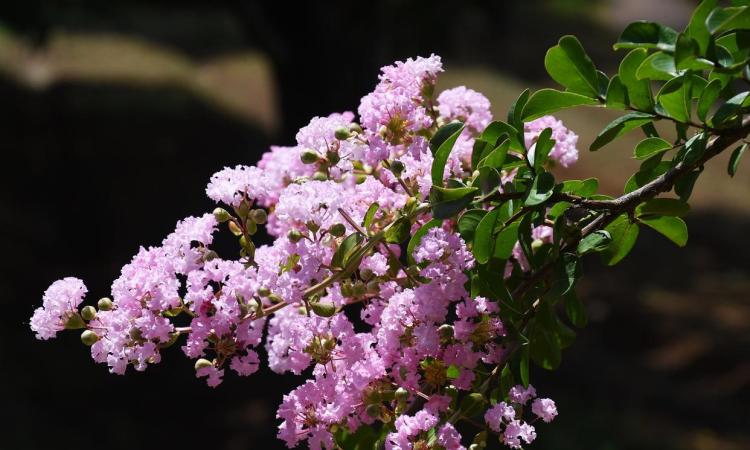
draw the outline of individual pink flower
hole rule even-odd
[[[55,281],[43,294],[43,306],[36,309],[33,314],[30,323],[31,329],[35,332],[38,339],[46,340],[55,337],[58,332],[63,330],[71,317],[77,314],[77,309],[87,292],[87,288],[80,279],[71,277]]]
[[[545,422],[550,422],[557,416],[558,412],[554,401],[548,398],[538,398],[533,401],[532,406],[532,412],[539,417]]]

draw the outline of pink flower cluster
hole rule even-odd
[[[206,189],[208,197],[223,205],[212,214],[183,219],[159,246],[141,249],[112,284],[111,299],[99,300],[99,310],[82,316],[77,311],[87,290],[81,281],[70,277],[53,283],[44,295],[43,307],[36,310],[30,324],[41,340],[53,337],[73,318],[79,320],[94,360],[107,364],[112,372],[123,375],[130,364],[138,371],[160,361],[162,350],[181,340],[184,354],[195,361],[196,374],[212,386],[220,384],[227,368],[244,377],[255,372],[261,363],[256,349],[263,342],[271,371],[309,374],[309,379],[284,397],[278,411],[280,437],[291,448],[303,442],[312,449],[334,448],[335,430],[354,430],[380,422],[393,425],[384,442],[387,449],[426,448],[416,443],[436,445],[449,450],[463,449],[461,437],[449,419],[455,406],[448,391],[472,392],[479,372],[502,360],[506,333],[496,301],[470,295],[468,274],[476,261],[451,221],[428,230],[412,253],[414,264],[407,264],[400,245],[387,243],[382,236],[399,221],[408,220],[412,231],[432,219],[426,200],[431,186],[432,155],[427,139],[440,125],[457,119],[467,123],[444,175],[470,177],[469,161],[474,139],[492,119],[488,99],[465,86],[447,90],[435,98],[433,93],[438,74],[443,70],[439,56],[411,59],[383,68],[378,85],[359,104],[359,123],[351,112],[313,118],[297,135],[294,147],[272,147],[256,166],[227,167],[213,175]],[[509,392],[512,404],[497,403],[485,416],[489,426],[512,448],[533,440],[535,428],[516,419],[516,410],[535,397],[535,392]],[[575,136],[551,117],[528,124],[526,138],[530,146],[544,127],[551,126],[557,143],[550,156],[565,167],[576,159]],[[212,247],[214,233],[224,226],[239,239],[240,257],[219,255]],[[547,422],[557,414],[553,401],[536,398],[531,411]],[[255,248],[251,237],[262,224],[275,239],[272,244]],[[518,249],[513,253],[523,269],[528,265]],[[548,233],[539,228],[536,238],[544,240]],[[172,318],[184,317],[179,327]]]
[[[485,412],[484,418],[488,428],[501,435],[501,441],[511,448],[521,448],[522,442],[529,444],[536,439],[536,431],[534,426],[525,422],[519,418],[524,406],[533,400],[531,407],[532,413],[545,422],[551,422],[557,415],[556,405],[553,400],[545,398],[536,398],[536,390],[530,384],[527,389],[517,384],[508,392],[509,402],[499,402]]]

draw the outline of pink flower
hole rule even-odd
[[[554,401],[548,398],[538,398],[533,401],[532,406],[532,412],[539,417],[545,422],[550,422],[557,416],[558,412]]]
[[[36,334],[37,339],[46,340],[55,337],[58,332],[64,329],[69,319],[77,313],[77,308],[81,303],[88,289],[79,278],[69,277],[54,282],[45,292],[43,296],[43,306],[35,310],[30,321],[31,328]]]

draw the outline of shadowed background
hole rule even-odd
[[[254,163],[271,143],[288,145],[312,116],[353,109],[376,82],[379,67],[410,56],[441,54],[446,68],[439,87],[467,86],[488,95],[499,118],[522,88],[548,86],[542,55],[562,34],[577,34],[599,67],[611,73],[617,62],[610,46],[623,26],[635,19],[659,20],[679,29],[687,22],[694,2],[675,0],[548,0],[437,2],[433,1],[325,2],[181,1],[40,2],[16,0],[0,5],[0,234],[3,238],[0,278],[3,323],[0,329],[0,390],[3,449],[92,449],[209,448],[216,449],[284,448],[276,438],[275,410],[283,395],[303,380],[263,370],[247,379],[229,373],[220,387],[212,390],[195,378],[191,362],[177,349],[164,352],[163,362],[142,373],[115,376],[93,361],[74,333],[65,333],[54,342],[35,341],[27,323],[45,288],[58,277],[78,276],[88,284],[91,300],[108,294],[110,283],[141,245],[157,245],[181,217],[201,214],[215,207],[202,192],[209,177],[223,166]],[[680,250],[645,228],[633,253],[615,269],[603,269],[595,259],[587,260],[579,294],[588,305],[591,321],[564,356],[560,371],[549,373],[537,368],[533,374],[539,392],[556,399],[561,415],[552,425],[540,425],[536,449],[750,449],[750,299],[750,243],[745,237],[750,224],[750,167],[741,167],[735,180],[725,176],[726,156],[711,163],[695,190],[688,247]],[[617,195],[637,164],[629,155],[640,136],[636,131],[596,154],[585,150],[598,131],[617,115],[594,108],[558,114],[580,136],[581,162],[561,175],[570,178],[598,176],[606,193]]]

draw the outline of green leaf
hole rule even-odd
[[[635,211],[636,217],[651,215],[678,216],[684,216],[688,214],[690,210],[689,204],[679,199],[669,198],[655,198],[638,205]]]
[[[742,157],[748,146],[749,145],[745,143],[735,149],[731,155],[730,159],[728,163],[728,173],[732,178],[735,175],[740,161]]]
[[[530,89],[525,89],[511,106],[508,112],[508,122],[521,129],[523,128],[523,118],[522,114],[530,95]]]
[[[578,279],[581,275],[580,259],[574,253],[563,253],[556,263],[553,276],[552,283],[548,291],[548,295],[552,297],[561,297],[568,293],[573,287]]]
[[[612,240],[612,238],[608,231],[604,230],[597,230],[581,239],[576,250],[581,256],[589,253],[602,251],[608,247]]]
[[[338,248],[332,257],[331,262],[331,267],[344,268],[349,257],[350,257],[358,247],[358,245],[364,240],[364,236],[360,233],[356,232],[344,238]]]
[[[711,119],[710,122],[714,127],[718,127],[738,118],[740,114],[746,106],[746,102],[749,98],[750,92],[746,91],[736,95],[728,100],[722,105],[720,106]]]
[[[493,234],[498,217],[500,213],[500,208],[495,208],[484,216],[479,223],[476,229],[473,244],[472,251],[478,263],[483,264],[488,262],[494,251],[494,245]]]
[[[560,110],[576,106],[597,104],[598,101],[589,97],[570,92],[565,92],[552,89],[541,89],[533,93],[524,107],[522,115],[522,120],[526,122]]]
[[[410,234],[411,224],[410,220],[405,217],[401,217],[394,222],[385,232],[385,241],[389,243],[398,244],[405,242],[409,238]]]
[[[499,259],[506,260],[511,256],[513,248],[518,240],[518,233],[519,223],[512,223],[500,231],[495,241],[495,246],[493,256]]]
[[[666,216],[658,216],[654,217],[642,217],[637,220],[655,230],[669,239],[677,245],[683,247],[686,245],[688,237],[688,231],[685,223],[680,217]]]
[[[701,121],[705,122],[708,112],[710,108],[718,98],[722,88],[722,84],[720,80],[715,79],[707,84],[700,96],[697,106],[697,115]]]
[[[519,367],[519,371],[521,382],[524,387],[528,387],[530,381],[529,372],[530,349],[528,344],[522,346],[520,362]]]
[[[505,140],[504,142],[490,152],[486,157],[482,158],[476,168],[479,169],[486,167],[501,169],[506,158],[510,144],[509,140]]]
[[[681,76],[670,80],[661,88],[656,97],[658,105],[662,107],[667,116],[681,122],[688,122],[690,117],[691,93],[689,78]]]
[[[663,161],[652,167],[646,167],[637,172],[629,178],[625,185],[624,192],[627,193],[631,192],[643,186],[654,179],[663,174],[670,168],[671,164],[669,161]]]
[[[656,137],[651,137],[640,142],[636,147],[634,153],[634,158],[641,160],[649,158],[657,154],[662,153],[671,149],[673,145],[663,139]]]
[[[607,107],[625,109],[629,103],[627,96],[627,90],[625,86],[622,82],[619,75],[615,75],[611,79],[607,88],[606,101]]]
[[[431,173],[433,184],[439,186],[443,186],[443,176],[446,163],[450,153],[456,141],[463,130],[464,126],[461,122],[452,122],[438,129],[430,142],[430,146],[434,154],[434,158]]]
[[[569,35],[561,37],[557,45],[547,51],[544,62],[546,70],[553,79],[569,91],[595,98],[599,93],[597,72],[593,63],[576,37]]]
[[[585,327],[588,321],[585,307],[579,298],[576,294],[575,290],[571,289],[565,296],[565,309],[567,317],[573,325],[579,328]]]
[[[462,238],[467,242],[473,242],[475,231],[482,218],[487,214],[487,211],[480,209],[472,209],[464,212],[459,219],[457,224],[458,230]]]
[[[724,8],[718,7],[711,11],[706,20],[706,25],[710,33],[716,34],[733,29],[750,29],[750,9],[746,5],[741,7],[732,7]]]
[[[446,370],[446,377],[449,379],[455,379],[459,377],[460,375],[460,369],[457,365],[453,364],[451,364]]]
[[[621,215],[605,228],[610,234],[612,238],[612,242],[601,254],[602,261],[609,266],[613,266],[622,260],[633,248],[637,239],[639,232],[639,228],[637,223],[632,223],[626,214]]]
[[[379,204],[376,202],[371,204],[364,216],[362,223],[363,229],[369,229],[372,224],[374,217],[377,212],[379,208]]]
[[[622,33],[618,40],[614,45],[614,49],[631,48],[657,49],[673,52],[678,35],[675,30],[657,23],[644,21],[640,21],[629,24]]]
[[[696,162],[704,155],[707,141],[705,133],[698,133],[689,139],[675,157],[673,162],[682,162],[686,164],[692,164]]]
[[[527,192],[523,203],[527,206],[535,206],[543,203],[552,196],[554,189],[555,182],[552,174],[548,172],[542,172],[536,176],[531,186]]]
[[[436,219],[432,219],[420,227],[414,234],[411,238],[407,247],[407,259],[410,265],[415,264],[415,261],[412,254],[421,241],[422,237],[432,228],[438,227],[442,225],[442,220]]]
[[[590,151],[595,151],[601,148],[608,143],[620,136],[631,130],[653,121],[657,117],[651,114],[640,112],[632,112],[616,119],[606,126],[599,134],[590,146]]]
[[[545,128],[540,134],[535,142],[533,152],[530,148],[527,155],[530,159],[530,162],[537,172],[543,170],[543,166],[548,159],[548,154],[555,145],[555,141],[551,139],[552,132],[552,128]]]
[[[561,192],[570,193],[583,197],[588,197],[595,194],[600,184],[596,178],[589,178],[585,180],[567,180],[562,183]]]
[[[649,80],[643,80],[636,78],[637,71],[640,66],[648,56],[646,49],[634,49],[625,56],[620,64],[618,74],[620,80],[627,90],[628,102],[638,110],[647,111],[652,110],[653,102]]]
[[[451,188],[443,188],[439,186],[433,186],[431,190],[429,199],[432,206],[434,218],[443,219],[449,218],[457,214],[472,202],[474,196],[479,190],[475,187]]]
[[[694,39],[698,43],[700,54],[705,54],[708,48],[711,36],[706,24],[706,20],[712,9],[716,6],[717,0],[703,0],[698,7],[694,10],[686,31],[687,35]]]
[[[676,70],[674,58],[669,54],[662,52],[656,52],[646,58],[637,69],[636,74],[636,78],[640,80],[658,80],[667,81],[678,75]]]

